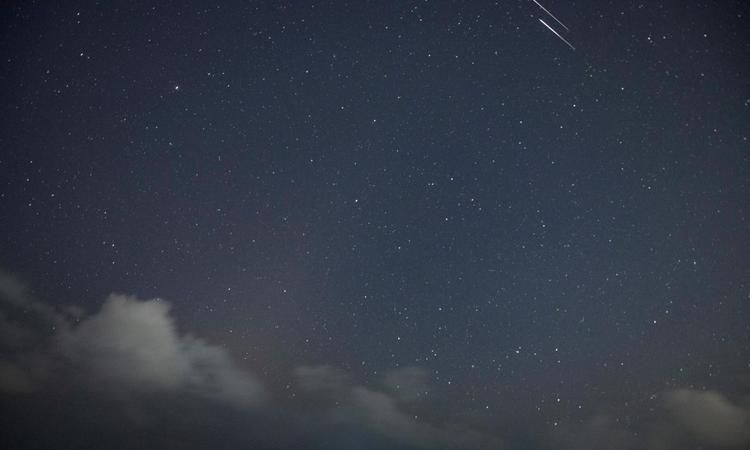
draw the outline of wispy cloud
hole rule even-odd
[[[296,371],[296,376],[299,387],[308,395],[317,396],[320,404],[328,405],[326,410],[321,411],[328,420],[364,428],[394,440],[422,447],[461,447],[480,448],[487,446],[500,449],[498,439],[478,432],[456,423],[444,423],[438,424],[421,417],[415,412],[407,410],[400,400],[402,398],[413,399],[411,392],[421,389],[426,377],[426,371],[416,367],[402,369],[388,373],[383,383],[383,390],[370,388],[352,383],[344,372],[329,366],[300,367]],[[410,393],[404,397],[387,392],[389,388],[397,390],[398,383],[404,383],[404,389]]]
[[[700,391],[689,389],[680,389],[669,392],[665,395],[665,406],[680,427],[701,443],[711,446],[734,447],[738,448],[750,445],[750,410],[736,405],[719,393],[714,391]]]

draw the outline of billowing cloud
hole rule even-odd
[[[260,402],[264,396],[263,386],[253,375],[237,367],[225,350],[192,336],[179,334],[167,302],[160,300],[141,301],[133,297],[114,294],[107,298],[99,312],[86,317],[80,310],[70,307],[60,311],[31,297],[23,284],[10,274],[0,271],[0,349],[3,353],[0,363],[0,391],[11,393],[31,392],[54,376],[59,383],[63,367],[74,384],[81,378],[93,378],[95,383],[76,383],[80,385],[92,385],[103,391],[151,393],[184,393],[238,406],[251,406]]]
[[[705,445],[729,447],[742,447],[750,444],[750,411],[735,405],[719,393],[711,391],[700,391],[689,389],[681,389],[665,394],[665,407],[681,427]]]
[[[261,399],[263,390],[259,382],[252,376],[236,367],[227,353],[222,349],[190,336],[180,336],[170,315],[168,303],[160,300],[142,301],[122,295],[111,295],[105,302],[100,312],[83,320],[76,326],[62,332],[60,336],[60,346],[65,356],[90,371],[92,375],[123,388],[141,391],[183,391],[240,405],[251,405]]]
[[[100,312],[84,320],[76,327],[61,335],[61,345],[64,355],[90,369],[105,380],[144,390],[171,390],[183,388],[192,363],[183,350],[183,345],[168,315],[169,306],[165,303],[158,301],[141,302],[135,299],[113,294],[105,302]]]

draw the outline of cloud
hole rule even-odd
[[[304,391],[309,393],[320,392],[331,394],[339,393],[346,390],[350,387],[350,383],[348,375],[341,371],[330,366],[324,365],[316,366],[303,366],[295,369],[295,374],[299,387]]]
[[[293,383],[283,380],[288,397],[278,396],[273,403],[259,379],[236,364],[225,349],[179,331],[168,302],[115,294],[109,296],[98,311],[89,314],[73,307],[53,307],[30,296],[26,286],[0,270],[0,406],[0,420],[9,421],[19,443],[35,442],[37,422],[67,430],[68,442],[80,442],[79,447],[114,447],[86,441],[92,422],[105,431],[107,444],[128,442],[127,434],[133,431],[163,449],[160,439],[178,439],[165,447],[180,448],[205,448],[215,441],[217,429],[229,430],[221,435],[226,448],[435,448],[497,449],[504,448],[579,448],[672,450],[690,448],[747,448],[750,442],[750,408],[734,404],[718,392],[681,389],[653,397],[663,399],[662,408],[653,408],[632,420],[616,420],[598,411],[588,419],[564,424],[551,432],[542,424],[513,416],[513,409],[497,407],[505,416],[492,418],[450,409],[438,390],[432,391],[430,371],[420,367],[404,367],[386,371],[381,378],[361,384],[352,374],[328,365],[302,366],[293,370]],[[46,447],[51,436],[40,439],[38,447]]]
[[[33,332],[15,321],[9,319],[5,313],[0,309],[0,350],[9,351],[18,351],[33,345],[36,336]]]
[[[260,384],[254,377],[238,368],[224,350],[193,337],[179,335],[174,322],[169,313],[169,304],[161,300],[141,301],[131,297],[113,294],[107,299],[99,312],[83,320],[76,326],[63,331],[60,335],[60,346],[63,355],[106,383],[129,390],[144,391],[186,392],[239,405],[251,405],[263,398],[263,390]]]
[[[331,442],[348,449],[354,441],[363,448],[445,447],[478,448],[495,439],[449,420],[437,421],[423,402],[415,402],[427,389],[429,373],[415,366],[386,372],[376,387],[356,384],[347,373],[327,365],[298,367],[293,374],[300,396],[289,402],[266,402],[268,394],[256,377],[236,365],[226,350],[191,335],[179,332],[168,302],[161,300],[140,300],[132,296],[113,294],[106,298],[99,310],[88,314],[77,308],[52,306],[29,295],[26,287],[12,276],[0,273],[0,395],[11,396],[18,408],[0,410],[0,417],[16,421],[19,442],[32,442],[36,433],[27,427],[34,421],[64,422],[69,430],[77,430],[96,421],[112,436],[121,436],[134,426],[138,433],[152,433],[156,436],[190,435],[197,438],[210,437],[218,424],[232,423],[235,430],[230,442],[262,442],[261,448],[329,448]],[[36,411],[50,411],[35,419]],[[212,420],[214,425],[199,426]]]
[[[142,302],[125,296],[113,295],[107,299],[99,313],[82,321],[80,325],[61,335],[61,348],[67,357],[88,368],[108,382],[114,382],[145,390],[172,390],[182,388],[186,382],[186,375],[190,369],[190,361],[183,351],[180,339],[168,314],[169,308],[167,304],[159,301]]]
[[[395,398],[385,393],[373,390],[360,386],[353,386],[349,394],[348,403],[344,406],[339,414],[341,418],[347,418],[352,419],[370,429],[378,432],[388,437],[399,440],[426,445],[434,445],[442,443],[449,436],[444,436],[442,432],[428,422],[420,421],[417,415],[409,415],[399,407]]]
[[[400,403],[400,397],[386,392],[351,383],[348,376],[343,372],[330,366],[298,367],[295,372],[298,387],[308,394],[317,395],[318,405],[329,405],[328,410],[324,412],[327,418],[335,422],[362,428],[396,441],[422,447],[466,447],[477,448],[490,443],[497,448],[497,443],[494,439],[459,424],[435,424],[421,417],[415,412],[405,410]],[[393,387],[394,381],[402,381],[412,383],[417,380],[422,381],[426,372],[420,368],[409,368],[390,372],[385,377],[384,384],[386,388]]]
[[[617,423],[610,417],[603,415],[597,415],[590,418],[584,422],[581,428],[576,428],[569,440],[569,448],[580,449],[586,448],[591,449],[624,450],[635,448],[636,441],[634,435],[624,427]]]
[[[677,450],[705,448],[747,448],[750,444],[750,409],[735,405],[720,393],[713,391],[702,391],[690,389],[677,389],[651,398],[662,398],[661,408],[651,409],[652,414],[644,413],[634,420],[623,423],[605,415],[596,415],[579,425],[568,426],[564,433],[557,435],[559,448],[573,449],[588,448],[598,448],[612,450],[646,449],[651,450]]]
[[[412,402],[424,397],[429,391],[429,380],[430,374],[426,369],[418,367],[406,367],[389,371],[385,374],[384,381],[384,385],[403,402]]]
[[[51,306],[35,300],[29,295],[27,286],[10,273],[0,269],[0,302],[7,308],[23,312],[25,314],[35,314],[37,320],[44,320],[54,323],[59,321],[60,317]]]
[[[251,374],[239,368],[225,350],[192,336],[179,334],[168,303],[161,300],[142,301],[130,296],[114,294],[107,298],[99,312],[86,317],[80,309],[69,307],[59,310],[30,296],[25,285],[6,272],[0,270],[0,352],[0,391],[7,393],[32,392],[53,377],[58,384],[62,375],[77,387],[96,386],[99,391],[111,392],[188,394],[240,407],[257,405],[266,397],[261,383]]]
[[[27,393],[35,391],[39,383],[44,379],[48,364],[52,358],[52,354],[47,347],[50,335],[61,326],[66,326],[63,316],[58,315],[52,307],[41,302],[35,301],[28,293],[27,287],[12,275],[0,269],[0,393],[12,394]]]
[[[665,394],[665,407],[676,421],[682,428],[704,444],[713,446],[734,447],[740,447],[750,444],[750,411],[733,404],[722,395],[713,391],[700,391],[688,389],[681,389]]]
[[[9,393],[25,393],[32,392],[34,388],[34,384],[30,378],[28,373],[16,364],[10,361],[0,360],[0,392]]]

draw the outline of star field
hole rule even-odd
[[[571,30],[556,29],[577,48],[572,51],[537,20],[556,25],[533,1],[353,2],[321,2],[12,3],[2,11],[0,158],[0,301],[0,398],[2,417],[15,425],[11,448],[45,447],[53,435],[34,436],[34,411],[46,409],[40,423],[62,423],[62,442],[72,448],[117,445],[128,435],[147,448],[424,448],[570,449],[577,448],[745,448],[750,442],[750,318],[748,206],[750,115],[748,9],[742,2],[541,2]],[[53,399],[73,399],[69,406],[48,408]],[[140,351],[153,346],[157,359]]]

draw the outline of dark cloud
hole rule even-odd
[[[33,391],[34,386],[30,378],[26,372],[14,362],[8,361],[0,360],[0,392],[13,393],[24,393]]]
[[[2,310],[0,310],[0,348],[9,351],[18,350],[27,347],[33,343],[35,337],[34,333],[14,321],[10,320]]]

